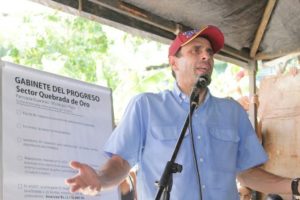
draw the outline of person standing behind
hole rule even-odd
[[[250,188],[243,186],[237,181],[238,195],[239,193],[240,200],[252,200],[252,190]]]
[[[267,195],[265,200],[283,200],[282,197],[276,194],[269,194]]]

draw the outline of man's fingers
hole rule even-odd
[[[91,190],[96,192],[96,193],[100,192],[101,188],[102,187],[96,186],[90,186],[90,188]]]
[[[83,189],[82,189],[80,185],[76,184],[78,185],[71,186],[70,188],[70,192],[74,193],[77,192],[82,192]]]
[[[74,169],[80,170],[83,166],[84,165],[77,161],[71,161],[69,164],[70,167]]]
[[[96,176],[97,176],[96,172],[90,167],[88,165],[75,161],[71,161],[69,164],[72,169],[78,170],[78,174],[73,177],[66,179],[65,182],[70,188],[70,192],[74,193],[75,192],[79,192],[86,195],[96,195],[100,192],[101,188],[101,184],[98,181]]]
[[[79,162],[75,161],[71,161],[69,164],[69,165],[71,168],[79,171],[79,174],[78,174],[74,177],[66,179],[65,182],[65,183],[69,185],[72,184],[77,183],[75,182],[79,181],[79,176],[78,176],[81,172],[81,170],[83,166],[84,165]]]
[[[76,182],[77,177],[73,177],[75,178],[69,178],[65,180],[65,183],[69,185]]]
[[[70,186],[70,192],[80,192],[82,188],[84,191],[84,189],[88,187],[88,186],[84,181],[79,178],[81,177],[74,177],[76,178],[71,178],[66,180],[65,182]]]
[[[83,188],[78,189],[80,190],[78,191],[86,195],[90,195],[94,196],[98,194],[100,191],[100,189],[95,188],[97,187],[90,186],[83,189]]]

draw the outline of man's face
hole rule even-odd
[[[176,79],[179,86],[185,94],[190,94],[192,88],[196,82],[198,77],[205,74],[211,76],[213,69],[213,51],[210,42],[204,38],[198,37],[193,40],[186,45],[181,48],[180,52],[180,56],[176,57],[171,55],[169,59],[173,70],[176,75]]]

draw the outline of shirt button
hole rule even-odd
[[[200,134],[199,136],[198,134],[197,139],[199,139],[200,141],[201,137]]]
[[[199,159],[201,163],[202,162],[205,160],[202,158]]]
[[[202,189],[205,189],[206,186],[204,185],[202,185]]]

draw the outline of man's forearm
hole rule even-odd
[[[248,187],[252,189],[263,193],[290,194],[292,193],[291,186],[292,179],[275,175],[264,170],[260,168],[256,167],[256,168],[251,169],[241,173],[238,175],[238,179],[241,184]]]
[[[106,162],[106,163],[100,170],[98,173],[101,184],[103,189],[108,188],[114,186],[118,184],[125,179],[128,174],[130,170],[130,166],[128,162],[120,157],[115,155],[110,159]]]

